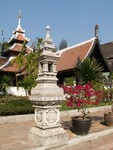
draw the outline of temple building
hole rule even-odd
[[[58,83],[61,84],[63,83],[65,78],[75,76],[75,69],[78,59],[83,60],[87,58],[96,58],[103,68],[103,72],[109,72],[113,71],[113,58],[112,54],[113,46],[113,42],[101,45],[98,37],[98,25],[96,25],[95,28],[95,36],[92,38],[88,40],[78,44],[71,47],[68,47],[57,52],[56,53],[56,54],[59,58],[58,63],[57,61],[56,67],[57,73]],[[18,21],[18,25],[12,36],[8,42],[10,46],[6,49],[2,50],[2,56],[0,56],[0,78],[2,78],[2,76],[7,75],[10,77],[11,77],[11,81],[10,85],[13,86],[17,85],[16,84],[16,80],[15,75],[20,74],[22,73],[24,68],[23,69],[19,69],[19,67],[17,67],[16,63],[11,64],[14,57],[15,59],[22,50],[24,45],[26,50],[25,53],[25,55],[30,53],[30,52],[34,50],[27,45],[27,44],[29,41],[29,40],[25,35],[25,30],[22,29],[21,24],[21,12],[19,12]],[[49,64],[49,68],[51,71],[51,64]]]
[[[83,42],[78,44],[71,47],[69,47],[65,49],[63,49],[55,53],[60,57],[60,58],[57,63],[57,72],[58,72],[57,76],[59,80],[58,83],[61,84],[63,83],[65,78],[75,76],[75,68],[78,61],[78,59],[83,60],[87,58],[96,58],[100,64],[101,64],[103,68],[103,72],[110,72],[111,70],[110,65],[109,67],[108,61],[102,48],[99,41],[98,36],[98,27],[96,24],[95,29],[95,37]]]
[[[112,72],[113,72],[113,41],[111,42],[105,43],[101,45],[101,49],[104,56],[104,58],[105,56],[110,67]]]
[[[10,81],[11,86],[15,86],[16,84],[15,74],[17,74],[23,71],[24,70],[20,70],[19,67],[17,67],[16,63],[13,63],[12,65],[12,60],[17,57],[17,55],[22,51],[23,47],[23,44],[25,49],[26,49],[25,54],[27,54],[31,52],[32,51],[34,51],[26,44],[30,41],[29,40],[25,35],[25,30],[22,29],[21,24],[21,12],[19,12],[18,21],[18,25],[15,31],[14,31],[12,36],[8,42],[9,43],[9,47],[8,48],[3,50],[2,52],[2,56],[0,56],[0,77],[1,79],[3,75],[9,75],[7,76],[11,77],[11,83]]]

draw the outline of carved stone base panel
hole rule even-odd
[[[60,117],[59,106],[52,106],[40,107],[42,106],[38,107],[40,106],[36,107],[35,112],[35,126],[43,129],[55,127],[57,127],[61,126],[60,123]]]
[[[32,127],[29,133],[28,138],[36,144],[36,145],[40,147],[45,146],[51,146],[56,144],[60,145],[61,144],[65,144],[68,139],[68,136],[66,132],[63,128],[59,127],[59,128],[46,129],[44,130],[39,128],[33,127]]]

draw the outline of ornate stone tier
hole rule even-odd
[[[30,97],[29,98],[30,100],[33,104],[35,108],[35,126],[41,128],[48,128],[61,126],[60,125],[59,109],[61,101],[65,100],[64,99],[63,90],[55,84],[49,83],[41,83],[43,84],[38,84],[37,87],[34,88]]]
[[[64,99],[64,97],[63,90],[55,84],[49,83],[41,83],[43,84],[38,84],[36,88],[34,88],[32,92],[30,97],[29,98],[31,102],[36,102],[38,103],[35,105],[39,104],[38,102],[45,101],[45,105],[46,107],[46,102],[50,101],[48,102],[50,102],[54,101],[55,104],[57,101],[63,101]]]

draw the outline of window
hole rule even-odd
[[[48,63],[48,72],[52,72],[53,70],[52,65],[53,67],[53,63]]]

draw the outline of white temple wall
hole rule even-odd
[[[24,88],[20,87],[19,88],[15,87],[8,87],[7,89],[7,93],[10,94],[18,96],[26,96],[26,93]]]

